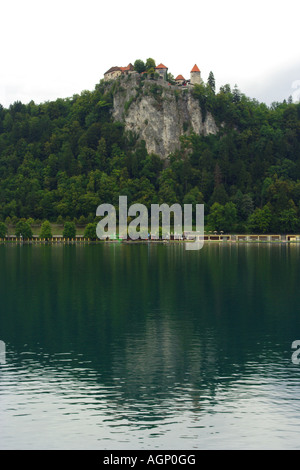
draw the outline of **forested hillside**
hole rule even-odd
[[[136,135],[125,133],[122,124],[112,120],[111,113],[115,88],[122,79],[118,79],[114,84],[101,81],[93,91],[85,91],[70,98],[40,104],[16,102],[7,109],[0,107],[0,220],[7,223],[23,218],[54,221],[59,220],[94,222],[97,205],[110,202],[118,207],[118,195],[127,195],[129,204],[139,202],[149,206],[153,203],[205,203],[207,229],[240,232],[293,232],[300,229],[300,105],[289,102],[275,103],[270,107],[244,96],[236,86],[232,91],[227,84],[216,93],[212,82],[194,87],[191,92],[199,101],[204,120],[207,112],[211,112],[220,131],[215,135],[203,136],[185,133],[181,139],[181,148],[165,160],[154,154],[147,154],[145,143],[138,140]],[[142,89],[144,77],[140,76]]]

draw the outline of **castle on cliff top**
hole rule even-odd
[[[175,79],[176,84],[179,86],[187,86],[191,85],[200,84],[204,83],[201,77],[201,72],[197,65],[195,64],[190,73],[190,79],[186,80],[182,75],[178,75]],[[104,80],[106,81],[115,79],[123,75],[135,74],[139,73],[134,70],[134,67],[130,62],[127,67],[120,67],[116,66],[112,67],[106,72],[104,74]],[[163,79],[163,80],[167,81],[168,67],[162,64],[162,63],[155,67],[155,71],[158,75],[159,79]],[[142,72],[143,75],[147,72]]]

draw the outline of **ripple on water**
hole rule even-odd
[[[193,382],[193,374],[185,374],[182,381],[168,372],[165,389],[159,389],[159,384],[138,385],[138,389],[134,388],[136,384],[134,377],[113,377],[108,381],[81,358],[71,353],[56,354],[46,359],[41,352],[36,354],[28,352],[8,356],[6,365],[0,369],[0,403],[1,419],[0,440],[2,448],[99,448],[99,444],[108,448],[179,448],[258,448],[262,438],[261,448],[299,448],[298,442],[300,402],[299,371],[289,364],[279,367],[277,362],[261,364],[249,361],[243,371],[211,377]]]

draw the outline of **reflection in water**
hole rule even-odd
[[[291,362],[291,344],[299,333],[299,247],[295,245],[224,245],[207,245],[199,252],[186,252],[184,247],[146,244],[132,245],[0,246],[0,281],[1,301],[0,336],[6,343],[6,365],[0,365],[0,448],[196,448],[298,448],[296,434],[299,430],[299,368]]]

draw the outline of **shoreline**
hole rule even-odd
[[[107,238],[106,240],[85,238],[83,235],[79,235],[72,239],[64,237],[60,235],[55,235],[49,239],[44,239],[34,235],[33,238],[24,240],[22,238],[11,235],[4,238],[0,238],[0,244],[64,244],[109,243],[135,244],[146,243],[157,244],[192,243],[195,241],[195,237],[190,236],[178,239],[170,238],[172,239],[151,239],[143,240],[117,239],[111,239]],[[204,242],[215,243],[268,243],[275,244],[296,243],[300,243],[300,235],[297,234],[275,235],[250,234],[246,235],[227,235],[229,234],[219,235],[204,235]]]

